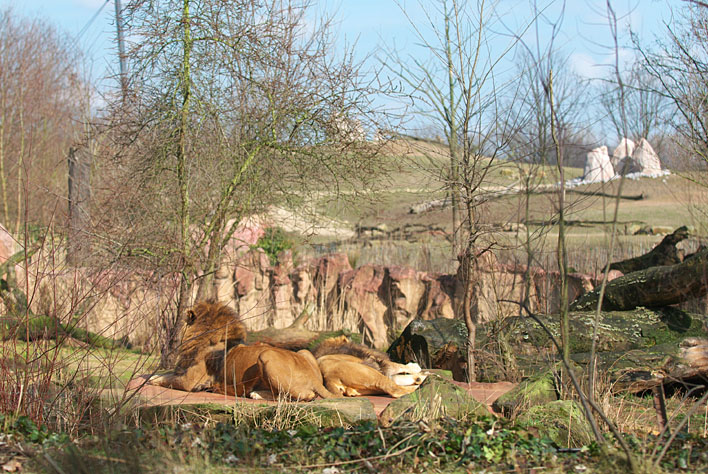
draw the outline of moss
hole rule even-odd
[[[703,318],[674,308],[664,308],[658,309],[638,308],[630,311],[603,311],[600,316],[597,346],[598,352],[628,350],[644,348],[666,343],[677,343],[689,336],[704,337],[708,335],[703,328]],[[595,320],[595,312],[571,312],[570,316],[570,353],[581,353],[590,352],[592,344],[592,337]],[[538,348],[552,348],[551,340],[535,321],[524,318],[518,321],[518,326],[510,336],[511,340]],[[557,314],[548,316],[541,316],[542,320],[554,336],[559,337],[559,324]]]
[[[65,333],[78,340],[85,342],[93,347],[98,347],[107,349],[111,349],[120,347],[124,347],[127,345],[125,341],[120,341],[105,337],[97,334],[77,327],[73,325],[69,325],[61,324],[62,329]]]
[[[394,422],[401,419],[416,421],[423,420],[428,421],[446,417],[461,419],[471,417],[490,416],[487,406],[478,401],[462,388],[436,375],[430,375],[416,391],[391,402],[378,417],[382,426],[389,426]]]
[[[527,428],[532,427],[538,429],[541,434],[550,438],[560,447],[576,448],[590,444],[595,439],[591,428],[585,417],[582,407],[577,402],[570,400],[558,400],[541,405],[533,406],[518,417],[516,421],[522,426]]]
[[[137,410],[140,421],[149,425],[158,426],[164,424],[174,425],[178,423],[202,422],[206,419],[212,420],[218,422],[233,422],[234,414],[234,408],[230,406],[215,404],[204,403],[202,404],[165,405],[157,406],[145,406],[141,407]],[[253,409],[259,408],[259,405],[254,405]]]
[[[86,343],[93,347],[112,349],[126,346],[126,341],[117,341],[77,327],[71,324],[61,324],[55,317],[40,315],[31,315],[27,318],[20,316],[8,316],[0,319],[0,340],[5,340],[14,337],[25,342],[43,338],[50,339],[67,335],[73,338]]]
[[[517,413],[522,409],[533,406],[547,403],[558,400],[558,374],[562,364],[558,363],[553,367],[535,375],[517,385],[515,388],[504,394],[495,401],[493,405],[494,409],[507,415],[512,415]]]
[[[317,338],[308,343],[307,348],[308,350],[312,351],[324,341],[324,340],[344,335],[348,337],[352,341],[356,343],[361,343],[361,334],[354,334],[347,330],[339,330],[337,331],[326,331],[320,332]]]
[[[314,414],[320,416],[322,427],[333,427],[351,425],[355,425],[367,421],[376,421],[377,418],[373,403],[369,400],[365,398],[349,398],[345,399],[319,399],[306,405],[312,409]]]

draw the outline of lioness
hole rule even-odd
[[[213,380],[213,376],[207,372],[206,358],[215,357],[219,354],[223,357],[230,348],[244,341],[246,337],[246,330],[234,311],[223,303],[208,300],[196,304],[187,313],[186,324],[183,330],[182,341],[178,349],[177,362],[174,370],[168,373],[151,377],[150,383],[179,390],[190,391],[202,390],[209,387]]]
[[[248,346],[240,345],[230,350],[224,359],[210,359],[209,368],[215,379],[214,390],[228,395],[247,396],[254,398],[262,398],[265,392],[267,398],[275,397],[280,394],[286,395],[295,400],[310,401],[318,395],[323,398],[333,398],[337,396],[325,388],[317,362],[312,354],[306,350],[295,352],[261,343]],[[219,366],[219,360],[223,361],[222,367]]]
[[[314,356],[319,360],[322,356],[334,354],[344,354],[356,357],[363,363],[377,370],[383,374],[394,379],[397,374],[419,374],[421,370],[420,366],[415,363],[401,364],[391,361],[386,353],[372,349],[366,346],[352,342],[345,335],[325,339],[313,352]],[[399,378],[401,380],[417,380],[424,376],[417,377]],[[407,382],[400,385],[409,385]]]
[[[326,388],[334,393],[346,396],[355,396],[381,394],[385,393],[396,398],[412,392],[416,389],[418,385],[400,386],[377,370],[366,364],[361,358],[345,354],[329,354],[317,359]]]

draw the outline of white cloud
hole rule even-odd
[[[570,55],[570,64],[572,68],[576,73],[584,78],[590,79],[605,78],[614,71],[615,63],[615,52],[610,52],[604,55],[600,59],[585,53],[576,52]],[[618,53],[618,61],[620,72],[625,72],[631,65],[634,60],[634,54],[630,49],[624,48],[619,48]]]
[[[575,73],[585,78],[595,78],[602,75],[602,69],[595,59],[586,53],[574,53],[570,55],[570,64]]]

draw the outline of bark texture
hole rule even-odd
[[[661,242],[649,252],[640,256],[612,263],[610,269],[618,270],[625,274],[657,266],[680,264],[683,260],[681,252],[675,245],[689,237],[689,233],[686,226],[682,226],[669,235],[665,236]]]
[[[639,307],[662,307],[680,303],[688,299],[703,296],[708,292],[708,250],[704,250],[689,259],[677,264],[653,267],[627,274],[608,283],[602,305],[603,311],[629,310]],[[582,311],[596,309],[600,292],[596,289],[581,296],[571,304],[571,311]]]

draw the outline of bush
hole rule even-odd
[[[283,229],[276,227],[270,227],[265,230],[265,235],[259,239],[255,246],[255,247],[263,249],[268,256],[271,264],[275,265],[278,259],[278,255],[283,251],[292,249],[294,245],[294,241],[289,237],[287,235]]]

